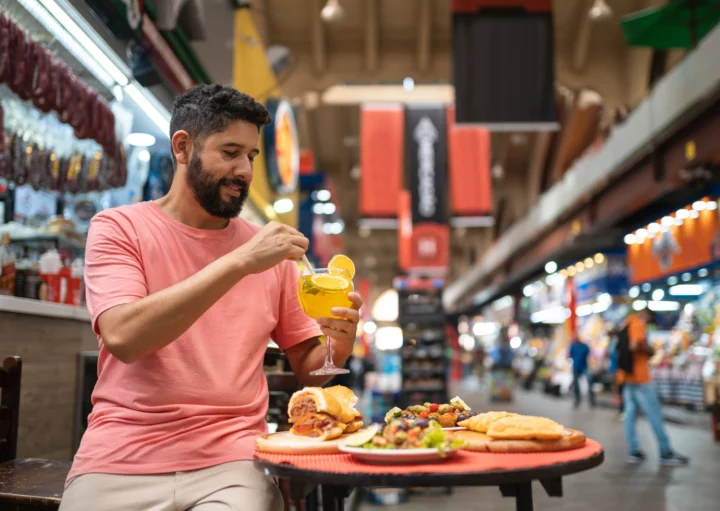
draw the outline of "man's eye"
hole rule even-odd
[[[235,152],[227,151],[223,151],[225,155],[226,155],[233,158],[237,156],[237,153]]]

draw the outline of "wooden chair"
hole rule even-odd
[[[0,370],[0,387],[2,394],[0,401],[0,509],[11,511],[33,511],[58,509],[64,488],[65,479],[70,468],[70,463],[38,459],[16,459],[18,430],[22,364],[20,357],[12,356],[5,359]]]

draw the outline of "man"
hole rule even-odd
[[[573,377],[574,403],[574,407],[578,408],[581,402],[580,383],[580,377],[584,378],[588,385],[588,394],[591,407],[595,408],[595,401],[594,394],[592,390],[592,381],[589,372],[588,360],[590,353],[589,347],[579,339],[575,338],[570,347],[569,356],[572,361]]]
[[[651,318],[650,312],[646,309],[629,316],[621,327],[618,344],[619,367],[617,372],[618,384],[623,385],[623,392],[625,431],[629,451],[628,463],[638,463],[644,461],[646,457],[640,448],[637,436],[636,426],[638,406],[648,419],[659,444],[661,465],[688,465],[689,459],[674,452],[664,427],[661,406],[655,389],[651,381],[648,361],[654,350],[647,344],[647,325]],[[625,358],[624,349],[629,349],[632,360],[631,373],[622,368],[626,365],[621,361]],[[624,348],[622,335],[627,335],[627,348]]]
[[[93,395],[94,409],[71,470],[61,506],[62,511],[260,510],[282,509],[282,498],[272,479],[252,468],[254,439],[267,431],[268,386],[263,371],[263,356],[270,337],[284,350],[294,372],[304,385],[322,385],[327,379],[308,375],[323,365],[324,349],[318,338],[323,333],[332,339],[335,363],[342,367],[352,350],[362,299],[351,293],[352,307],[332,310],[340,318],[312,320],[300,309],[297,294],[298,269],[295,262],[308,248],[308,240],[297,230],[274,222],[260,229],[238,217],[253,177],[253,160],[258,154],[259,129],[269,121],[268,110],[243,93],[217,85],[202,85],[189,90],[175,101],[170,125],[171,147],[177,170],[169,194],[156,201],[105,211],[95,216],[89,232],[86,259],[87,302],[100,346],[97,383]]]

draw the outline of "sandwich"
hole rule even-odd
[[[362,414],[354,407],[360,399],[348,388],[344,386],[338,385],[325,389],[328,393],[335,397],[341,406],[341,419],[346,425],[345,433],[349,434],[360,430],[364,425]]]
[[[337,438],[344,433],[353,433],[363,427],[362,415],[354,407],[358,399],[350,389],[340,386],[336,386],[328,389],[317,387],[307,387],[293,394],[288,405],[289,422],[293,425],[290,431],[294,434],[316,438],[323,441]]]
[[[347,427],[340,418],[342,414],[342,407],[336,398],[324,389],[317,387],[307,387],[293,394],[288,405],[289,422],[293,424],[290,431],[294,434],[316,438],[323,440],[329,440],[340,437]]]

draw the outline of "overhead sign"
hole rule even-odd
[[[447,269],[449,260],[448,193],[447,164],[447,113],[444,105],[407,106],[405,117],[405,127],[406,167],[411,198],[411,210],[412,228],[410,252],[410,269],[426,273],[444,273]]]
[[[406,108],[406,157],[410,189],[412,197],[412,217],[413,225],[431,222],[444,224],[448,222],[447,208],[447,117],[444,105],[424,106]]]
[[[266,159],[267,174],[269,183],[276,192],[282,194],[292,193],[297,189],[300,166],[300,152],[297,126],[291,105],[286,100],[268,100],[267,107],[273,120],[263,128],[263,141]]]

